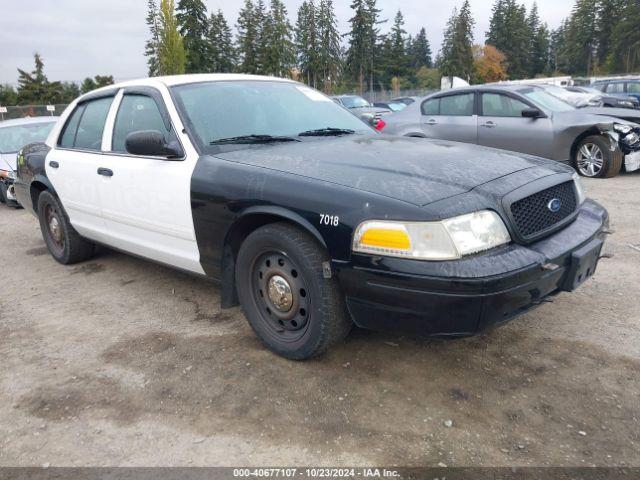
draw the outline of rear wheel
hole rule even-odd
[[[236,279],[239,298],[246,317],[261,341],[272,351],[287,358],[299,360],[306,359],[319,354],[346,337],[352,324],[347,312],[342,294],[335,279],[326,279],[323,274],[323,263],[329,259],[327,254],[315,240],[305,232],[288,224],[278,223],[259,228],[246,238],[239,252],[236,267]]]
[[[620,172],[623,160],[623,155],[618,146],[612,151],[609,139],[603,136],[594,135],[583,139],[578,146],[574,158],[574,165],[577,171],[582,175],[587,177],[602,178],[607,178],[615,176]]]
[[[55,260],[62,264],[72,264],[87,260],[93,256],[95,248],[94,244],[80,236],[71,225],[69,220],[58,199],[48,191],[43,191],[38,198],[38,215],[44,240],[51,254]]]

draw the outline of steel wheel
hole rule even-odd
[[[604,163],[604,154],[600,147],[594,143],[585,143],[580,148],[577,155],[577,167],[584,176],[591,177],[597,176],[602,170]]]
[[[307,328],[311,306],[309,291],[298,266],[294,261],[283,253],[271,251],[263,253],[257,256],[252,269],[252,296],[258,311],[270,334],[280,341],[293,342],[303,336]]]
[[[61,254],[64,252],[65,244],[65,240],[64,231],[60,214],[56,207],[50,204],[47,204],[44,212],[47,229],[48,234],[51,240],[52,247],[56,250],[56,253]]]

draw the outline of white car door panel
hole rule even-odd
[[[422,106],[421,125],[422,130],[428,138],[456,141],[473,144],[477,143],[478,128],[477,117],[474,112],[475,95],[472,91],[459,94],[442,96],[427,100]]]
[[[108,123],[109,132],[105,137],[104,153],[100,166],[112,172],[112,176],[102,178],[100,184],[102,215],[107,226],[108,244],[134,254],[198,273],[204,273],[201,267],[191,212],[190,189],[191,177],[198,156],[191,146],[180,125],[177,129],[173,127],[179,120],[166,106],[164,97],[158,90],[130,89],[120,93],[116,100],[117,112],[110,116]],[[185,158],[169,160],[165,158],[136,156],[125,152],[125,139],[128,134],[144,130],[157,130],[162,132],[167,140],[178,138],[185,148]]]

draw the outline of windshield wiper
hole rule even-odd
[[[350,134],[354,134],[356,130],[339,128],[329,127],[325,127],[327,128],[322,128],[318,129],[305,131],[298,134],[300,136],[336,136]]]
[[[296,138],[285,136],[276,136],[264,134],[252,134],[248,135],[224,138],[211,141],[209,145],[238,144],[252,144],[259,143],[282,142],[299,142],[300,140]]]

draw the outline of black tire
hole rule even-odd
[[[288,359],[303,360],[320,354],[346,337],[353,325],[347,311],[342,293],[335,278],[328,279],[323,276],[323,262],[330,260],[328,254],[308,233],[287,223],[274,223],[257,229],[246,238],[240,249],[236,264],[236,283],[239,299],[246,318],[261,341],[272,351]]]
[[[7,200],[7,186],[3,183],[5,182],[0,181],[0,204],[5,204]]]
[[[585,138],[577,145],[573,159],[574,167],[579,174],[586,177],[597,178],[610,178],[615,176],[620,172],[623,162],[623,154],[619,147],[612,151],[609,138],[601,135],[594,135]]]
[[[80,236],[71,225],[68,217],[61,205],[57,197],[48,191],[43,191],[38,198],[38,216],[43,237],[49,251],[55,260],[64,265],[72,264],[84,261],[90,259],[94,254],[95,248],[95,244]]]

